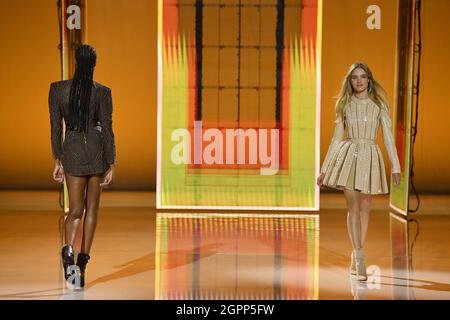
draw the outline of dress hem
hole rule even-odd
[[[79,177],[84,176],[88,176],[97,174],[101,173],[102,174],[106,173],[109,170],[104,170],[100,171],[95,171],[91,173],[92,172],[86,173],[72,173],[65,171],[66,174],[73,176],[77,176]]]
[[[389,190],[388,192],[372,193],[363,192],[362,190],[356,189],[347,188],[346,186],[337,185],[333,186],[324,184],[324,186],[328,186],[327,187],[343,191],[346,190],[357,191],[364,194],[371,195],[382,195],[389,194]]]

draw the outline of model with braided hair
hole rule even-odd
[[[69,197],[69,212],[64,223],[64,245],[61,250],[62,262],[65,278],[75,284],[76,276],[72,276],[72,271],[78,268],[68,268],[75,265],[73,245],[80,221],[84,214],[83,234],[81,248],[76,263],[80,271],[80,287],[84,286],[86,265],[90,258],[90,252],[96,228],[101,190],[113,183],[115,171],[115,141],[112,126],[112,102],[111,89],[93,80],[93,74],[97,58],[95,49],[91,45],[83,44],[76,49],[76,67],[73,79],[54,82],[50,84],[49,97],[49,107],[51,127],[51,141],[53,156],[55,160],[53,179],[59,183],[66,181]],[[62,119],[66,128],[63,140],[62,127]]]
[[[385,167],[381,151],[376,141],[379,124],[381,123],[383,139],[392,167],[392,180],[398,186],[402,175],[396,148],[391,130],[391,122],[387,94],[380,84],[375,80],[370,69],[365,63],[358,62],[351,65],[344,79],[341,90],[336,103],[336,125],[332,141],[329,147],[318,178],[317,183],[320,187],[327,186],[344,191],[347,203],[347,227],[353,250],[351,257],[350,273],[356,276],[359,281],[367,280],[363,246],[368,227],[372,195],[389,193]],[[344,131],[347,127],[347,139],[344,141]]]

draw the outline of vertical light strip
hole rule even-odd
[[[405,167],[405,172],[407,176],[407,183],[405,183],[405,191],[404,208],[403,214],[408,215],[409,207],[409,197],[410,191],[409,191],[411,179],[410,172],[413,155],[411,152],[412,138],[412,110],[414,98],[414,90],[415,62],[415,46],[417,29],[416,28],[416,17],[415,12],[416,0],[411,0],[411,19],[410,26],[411,30],[410,37],[410,55],[409,53],[410,68],[408,80],[408,99],[406,115],[406,126],[407,130],[406,135],[406,148],[408,155]],[[397,116],[396,118],[397,107],[394,111],[395,116],[394,120],[393,128],[396,128]],[[394,186],[393,179],[390,179],[391,191]],[[398,133],[395,130],[395,139]]]
[[[411,148],[412,142],[411,128],[413,95],[414,67],[414,52],[416,28],[415,13],[415,0],[406,0],[404,1],[397,1],[397,19],[396,34],[397,40],[395,77],[394,98],[394,108],[392,124],[394,137],[394,141],[397,142],[397,115],[399,108],[399,83],[406,80],[406,88],[407,90],[406,97],[400,96],[402,100],[401,105],[403,105],[405,117],[404,123],[405,127],[405,143],[403,156],[404,166],[401,181],[399,186],[395,186],[391,178],[389,200],[390,208],[406,216],[408,216],[410,176],[410,169],[412,158]],[[404,29],[409,22],[408,35],[409,46],[404,48],[402,44],[405,39]],[[398,79],[405,67],[407,71],[402,79]],[[405,18],[404,13],[405,7],[408,9],[409,19]],[[407,50],[407,56],[402,57],[402,50]],[[407,61],[407,66],[403,65],[403,61],[398,60],[403,58]]]
[[[394,111],[392,125],[395,126],[396,119],[396,115],[398,107],[397,105],[398,103],[399,82],[398,80],[399,76],[399,72],[400,67],[398,62],[399,60],[399,49],[398,51],[399,43],[399,33],[400,35],[399,28],[400,30],[399,24],[401,20],[400,15],[401,10],[400,5],[401,5],[400,0],[397,0],[396,3],[396,35],[395,33],[396,41],[395,60],[396,62],[394,66],[394,80],[395,78],[394,85]],[[407,214],[404,210],[400,208],[395,205],[390,193],[389,198],[389,205],[396,210],[404,214]],[[391,186],[392,189],[392,183]],[[395,143],[395,138],[394,141]]]
[[[157,80],[157,175],[156,198],[156,208],[161,208],[161,175],[162,165],[161,161],[162,145],[162,80],[163,82],[162,73],[162,31],[163,6],[162,4],[163,0],[158,0],[157,25]]]
[[[316,150],[315,154],[316,164],[315,177],[319,176],[320,166],[320,144],[321,104],[321,64],[322,36],[322,9],[323,1],[319,0],[317,2],[317,22],[316,45],[316,61],[315,65],[316,69]],[[314,210],[319,210],[320,208],[319,201],[320,203],[320,190],[317,184],[314,182],[315,189],[315,193]]]

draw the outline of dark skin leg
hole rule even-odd
[[[84,211],[85,199],[85,190],[87,183],[87,177],[82,177],[72,176],[66,173],[65,178],[68,190],[69,198],[69,211],[66,219],[64,224],[65,236],[65,244],[73,245],[78,227],[82,217]]]
[[[86,205],[86,210],[83,228],[83,234],[81,250],[82,253],[89,254],[92,244],[96,228],[101,190],[100,184],[103,179],[103,174],[99,174],[79,177],[65,174],[65,177],[68,189],[69,197],[69,212],[64,224],[65,230],[65,243],[73,245],[78,227],[84,211]]]
[[[93,175],[89,177],[87,184],[87,191],[86,214],[84,219],[83,234],[81,249],[81,253],[89,254],[90,252],[96,228],[98,216],[98,212],[100,199],[101,189],[100,184],[103,180],[103,175]]]

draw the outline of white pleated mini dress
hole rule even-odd
[[[388,112],[382,109],[369,98],[365,99],[359,99],[353,95],[343,112],[344,120],[341,115],[337,115],[335,131],[320,172],[325,174],[323,184],[329,187],[341,190],[345,189],[354,190],[367,194],[389,194],[384,161],[380,147],[376,142],[378,129],[381,123],[384,144],[391,164],[393,173],[401,173],[397,151],[392,133],[390,116]],[[347,134],[344,141],[345,127]]]

